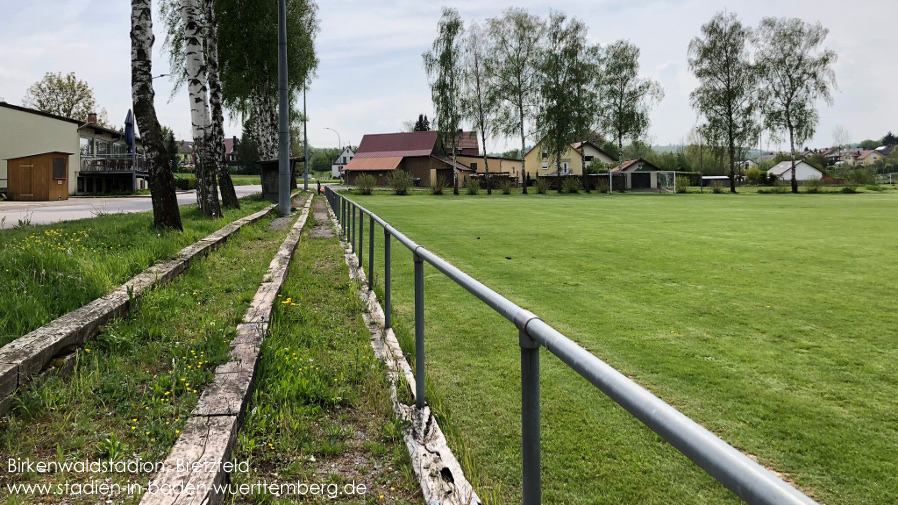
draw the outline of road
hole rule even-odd
[[[152,210],[150,195],[124,197],[72,197],[64,201],[40,202],[0,202],[0,223],[5,217],[4,228],[8,228],[16,226],[20,220],[30,220],[31,224],[49,224],[62,221],[90,218],[98,214],[129,213]],[[178,205],[196,204],[196,199],[195,191],[177,192]],[[250,185],[246,186],[235,186],[237,196],[242,197],[261,192],[261,185]]]

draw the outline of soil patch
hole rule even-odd
[[[333,228],[330,224],[330,220],[328,214],[325,199],[316,199],[312,206],[314,219],[317,225],[309,231],[311,238],[332,238],[335,236]]]

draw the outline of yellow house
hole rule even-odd
[[[492,156],[487,156],[487,161],[489,165],[489,170],[491,174],[500,174],[507,175],[513,180],[517,180],[521,173],[522,160],[517,159]],[[469,167],[478,174],[484,174],[486,170],[483,156],[461,155],[456,158],[458,162]]]
[[[609,163],[615,163],[616,159],[591,142],[587,141],[573,144],[568,147],[562,155],[557,168],[541,141],[532,148],[524,155],[526,171],[532,179],[542,175],[571,175],[578,176],[583,175],[583,168],[594,162]]]
[[[884,155],[878,151],[874,150],[864,150],[857,155],[854,160],[856,165],[862,165],[867,166],[872,165],[878,161],[884,160]]]

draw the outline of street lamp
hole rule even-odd
[[[338,138],[338,148],[342,150],[343,146],[342,147],[341,137],[339,133],[334,129],[327,127],[324,128],[332,131],[337,134]]]

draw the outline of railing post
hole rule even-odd
[[[341,196],[340,200],[341,228],[341,233],[344,240],[347,236],[346,211],[346,199]]]
[[[391,328],[391,234],[385,227],[384,232],[384,303],[385,329]]]
[[[522,421],[522,469],[523,505],[539,505],[541,500],[540,396],[539,369],[539,344],[527,335],[525,326],[519,330],[519,343],[521,350]]]
[[[372,290],[374,286],[374,230],[375,221],[373,216],[369,216],[370,219],[369,224],[369,255],[368,282],[368,286],[369,290]]]
[[[364,253],[364,242],[363,244],[365,226],[364,225],[364,215],[360,210],[359,215],[359,222],[358,245],[358,265],[360,269],[363,267]]]
[[[425,406],[425,369],[424,336],[424,292],[423,269],[423,259],[415,252],[414,257],[415,308],[415,349],[416,357],[415,361],[416,397],[416,407],[420,409]]]
[[[355,247],[356,225],[356,209],[354,204],[350,203],[351,225],[351,231],[350,240],[351,252],[355,252]]]

